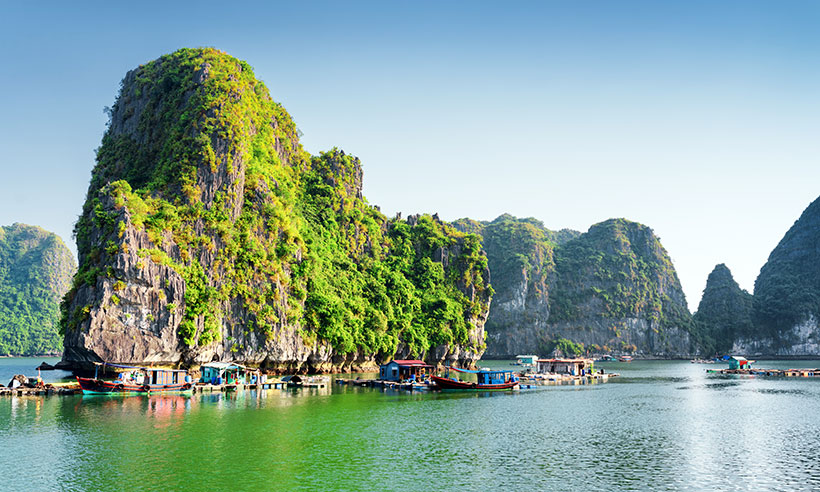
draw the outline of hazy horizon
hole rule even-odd
[[[120,81],[128,70],[182,47],[213,46],[249,63],[304,133],[303,144],[313,155],[336,146],[361,158],[364,169],[364,196],[386,214],[437,213],[448,222],[463,217],[489,221],[504,213],[542,220],[547,228],[585,231],[593,224],[617,216],[651,226],[673,260],[692,311],[696,309],[708,275],[717,263],[726,263],[742,288],[753,291],[754,281],[770,252],[818,194],[820,142],[820,33],[816,30],[820,4],[809,2],[690,2],[682,3],[632,2],[538,3],[379,3],[243,4],[228,8],[217,2],[198,2],[196,6],[143,2],[139,7],[99,3],[86,10],[59,3],[7,5],[0,23],[5,77],[0,78],[0,142],[5,150],[0,185],[0,226],[24,221],[58,233],[76,254],[70,231],[81,209],[106,121],[103,108],[114,103]]]

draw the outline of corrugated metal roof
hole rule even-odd
[[[396,363],[401,366],[427,366],[427,365],[424,361],[413,359],[415,360],[397,360],[391,361]]]

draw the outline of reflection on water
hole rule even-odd
[[[16,398],[0,399],[0,448],[28,473],[7,475],[0,482],[1,490],[403,490],[507,490],[521,487],[536,490],[817,490],[820,486],[820,469],[815,462],[820,453],[820,381],[801,379],[728,378],[706,374],[703,366],[680,362],[607,363],[605,370],[622,374],[607,384],[544,387],[527,392],[417,393],[332,385],[324,389],[273,390],[169,396]],[[34,488],[30,477],[40,480]]]

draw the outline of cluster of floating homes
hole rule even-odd
[[[590,359],[541,359],[534,355],[519,355],[514,365],[527,367],[524,371],[518,373],[508,370],[494,370],[490,369],[468,370],[447,367],[444,377],[433,374],[435,368],[421,360],[394,360],[380,366],[378,379],[352,379],[336,378],[337,383],[345,385],[379,387],[418,390],[440,389],[445,390],[500,390],[521,387],[521,381],[530,382],[556,382],[586,380],[605,380],[611,376],[602,369],[596,372],[594,368],[594,361]],[[463,380],[449,375],[450,371],[476,375]]]
[[[281,389],[291,387],[312,387],[325,388],[329,378],[322,376],[303,377],[298,375],[286,376],[282,378],[272,378],[258,369],[250,369],[245,366],[232,362],[212,362],[200,366],[200,378],[194,381],[188,371],[175,369],[138,367],[106,363],[97,363],[94,378],[76,377],[77,381],[84,394],[138,394],[161,393],[184,393],[226,391],[235,391],[239,389]],[[99,371],[109,367],[114,368],[117,374],[116,379],[108,380],[100,378]]]
[[[269,376],[258,369],[253,369],[234,362],[212,362],[200,366],[198,379],[194,381],[188,371],[173,369],[129,366],[97,362],[94,378],[76,377],[79,387],[65,383],[44,384],[39,376],[36,380],[17,375],[11,380],[8,387],[0,386],[0,395],[33,395],[72,394],[81,390],[83,394],[142,394],[232,391],[246,389],[325,388],[330,379],[326,376],[306,376],[294,375],[277,378]],[[336,382],[343,385],[377,387],[416,391],[437,390],[505,390],[530,387],[550,382],[588,382],[605,381],[618,374],[595,368],[593,358],[540,358],[535,355],[519,355],[514,365],[525,367],[522,371],[490,369],[469,370],[447,367],[443,376],[435,374],[435,367],[417,359],[397,359],[381,365],[377,379],[357,379],[336,378]],[[735,375],[797,377],[820,377],[820,369],[753,369],[751,360],[736,356],[726,356],[718,362],[728,363],[728,369],[708,369],[709,373]],[[116,379],[103,379],[98,372],[113,369],[116,374]],[[462,374],[461,379],[450,372]]]

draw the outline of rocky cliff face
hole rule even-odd
[[[772,252],[755,282],[754,301],[754,319],[755,329],[751,336],[738,340],[735,345],[736,351],[741,353],[788,356],[816,355],[820,353],[820,268],[820,198],[811,203]]]
[[[64,365],[82,367],[99,360],[130,363],[194,364],[214,360],[235,360],[275,369],[328,371],[366,367],[394,356],[417,356],[435,362],[469,365],[484,351],[484,325],[490,304],[489,274],[478,236],[461,233],[431,216],[389,220],[362,199],[362,172],[359,160],[336,149],[312,157],[301,148],[295,123],[244,63],[214,49],[184,49],[128,72],[97,158],[82,216],[75,227],[81,266],[62,307],[65,342]]]
[[[726,264],[719,264],[713,270],[708,277],[701,301],[693,318],[698,327],[698,331],[703,335],[704,351],[709,354],[716,353],[724,354],[733,352],[733,343],[739,338],[748,337],[753,331],[752,317],[753,301],[752,295],[738,286]]]
[[[17,223],[10,226],[0,227],[0,355],[31,355],[61,352],[62,341],[59,335],[59,308],[60,300],[70,286],[72,276],[76,269],[76,260],[58,236],[38,227]]]
[[[487,324],[488,340],[485,357],[506,358],[529,352],[548,353],[558,340],[565,339],[590,352],[634,353],[638,355],[667,357],[686,356],[697,351],[691,338],[692,324],[680,284],[670,259],[657,238],[648,227],[622,219],[613,219],[593,226],[584,234],[571,231],[551,232],[536,220],[502,216],[489,224],[464,219],[456,222],[456,226],[465,230],[478,230],[484,238],[496,294]]]

